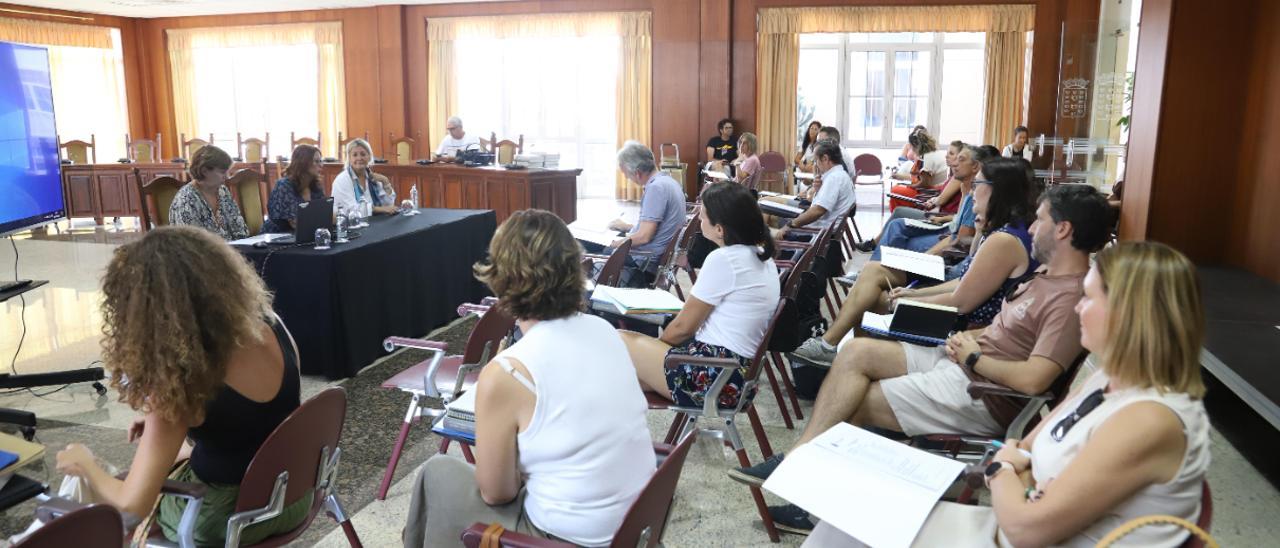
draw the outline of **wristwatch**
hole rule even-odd
[[[1014,466],[1010,463],[1006,461],[994,461],[984,470],[984,483],[986,483],[988,487],[991,480],[1001,472],[1007,469],[1011,471],[1015,470]]]
[[[976,365],[978,361],[982,356],[981,350],[975,350],[966,357],[963,364],[971,370],[973,370]]]

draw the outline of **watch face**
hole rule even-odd
[[[986,469],[984,473],[988,477],[992,476],[1001,470],[1002,466],[1001,462],[992,462]]]

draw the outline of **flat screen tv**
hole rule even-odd
[[[57,221],[67,216],[61,182],[60,166],[53,105],[48,53],[45,48],[0,42],[0,94],[0,236]]]

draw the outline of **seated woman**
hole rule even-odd
[[[1023,440],[1007,440],[986,472],[991,507],[937,503],[912,546],[1093,546],[1106,534],[1136,517],[1167,514],[1195,523],[1200,517],[1202,488],[1210,462],[1209,422],[1202,401],[1205,389],[1200,372],[1199,356],[1204,334],[1204,312],[1194,267],[1186,257],[1161,243],[1125,242],[1099,252],[1084,282],[1084,294],[1076,308],[1080,318],[1081,344],[1099,360],[1099,368]],[[1125,546],[1182,547],[1190,533],[1173,525],[1161,524],[1139,528],[1124,539]],[[819,524],[804,546],[855,546],[857,542],[826,524]]]
[[[121,401],[145,415],[130,426],[129,438],[139,444],[126,477],[120,481],[99,466],[85,445],[71,444],[57,455],[58,471],[87,480],[97,500],[139,517],[150,515],[166,477],[205,485],[208,491],[198,512],[194,539],[198,545],[223,545],[228,517],[234,513],[241,479],[258,449],[275,428],[301,404],[297,349],[287,329],[274,313],[263,281],[240,255],[209,232],[189,227],[161,227],[116,250],[103,279],[104,361]],[[253,543],[296,527],[307,515],[312,499],[306,496],[272,520],[246,528],[241,542]],[[166,496],[159,503],[157,521],[168,539],[178,541],[177,528],[186,502]]]
[[[812,121],[808,126],[802,141],[801,146],[792,160],[797,170],[806,173],[813,173],[814,169],[814,150],[819,139],[819,131],[823,127],[821,123],[817,121]]]
[[[999,310],[1006,292],[1013,288],[1025,273],[1034,272],[1038,264],[1031,254],[1031,238],[1028,229],[1034,218],[1037,196],[1033,192],[1025,170],[1018,161],[998,158],[983,164],[982,171],[985,180],[976,181],[972,192],[975,210],[983,235],[975,253],[959,264],[946,270],[948,281],[932,288],[892,292],[914,280],[910,273],[886,267],[880,262],[869,262],[860,272],[836,319],[822,336],[808,339],[791,355],[813,363],[827,365],[835,358],[837,344],[852,330],[859,329],[865,311],[887,311],[891,296],[913,298],[931,296],[928,300],[956,307],[968,323],[976,327],[988,324]]]
[[[451,455],[434,455],[421,467],[416,481],[402,538],[405,547],[457,546],[461,531],[475,522],[496,523],[521,533],[555,537],[583,546],[608,545],[627,511],[654,473],[656,461],[646,420],[647,406],[625,346],[607,321],[582,313],[584,283],[579,245],[559,217],[543,210],[522,210],[508,218],[491,239],[488,263],[475,266],[476,276],[490,287],[504,308],[514,316],[524,336],[484,366],[476,386],[476,438],[475,467]]]
[[[371,147],[367,141],[357,138],[348,142],[345,149],[347,163],[343,171],[335,178],[332,188],[335,212],[355,210],[365,217],[370,210],[373,214],[395,214],[397,209],[388,179],[384,176],[373,173],[369,166],[372,159]]]
[[[197,150],[192,156],[188,171],[192,181],[178,191],[170,205],[169,216],[170,224],[195,226],[211,231],[226,240],[234,240],[249,237],[249,232],[245,220],[229,189],[225,185],[232,160],[226,152],[212,145],[207,145]]]
[[[707,391],[719,370],[703,366],[683,365],[678,368],[666,369],[663,362],[669,354],[737,359],[742,366],[731,371],[718,403],[721,407],[735,407],[742,390],[745,373],[761,342],[780,296],[779,273],[773,260],[775,245],[751,192],[744,187],[730,183],[712,183],[703,190],[700,217],[703,235],[720,247],[708,255],[683,308],[657,339],[629,331],[621,331],[642,386],[669,399],[681,406],[701,407]]]
[[[938,226],[948,225],[948,234],[955,234],[958,229],[964,229],[964,237],[969,238],[973,236],[973,216],[970,192],[974,177],[980,173],[980,163],[984,158],[980,149],[970,147],[970,152],[965,158],[978,164],[968,165],[958,173],[957,167],[962,151],[968,146],[959,141],[955,141],[948,147],[947,158],[950,174],[942,194],[925,202],[931,211],[939,198],[952,202],[955,207],[950,212],[940,211],[934,215],[923,209],[901,208],[894,210],[879,236],[867,239],[854,245],[855,249],[864,253],[877,250],[880,245],[924,251],[933,246],[941,235],[937,229],[931,230],[911,227],[905,219],[926,220]],[[918,246],[908,246],[904,239],[932,235],[932,240],[922,240]],[[878,251],[870,260],[880,260]],[[923,244],[923,249],[916,249]]]
[[[324,199],[325,195],[321,181],[321,171],[323,164],[320,150],[315,146],[301,145],[294,148],[290,162],[282,178],[277,181],[268,201],[268,220],[262,232],[293,232],[296,228],[294,222],[296,218],[298,205],[305,202]]]
[[[917,158],[913,163],[909,176],[911,184],[894,186],[889,192],[910,198],[914,198],[922,191],[937,189],[941,190],[948,176],[945,151],[937,150],[937,143],[924,127],[919,127],[908,137],[908,143],[914,151]],[[890,197],[890,210],[894,211],[898,207],[903,205],[916,208],[921,207],[910,202]]]
[[[758,173],[760,169],[760,162],[758,154],[758,139],[753,133],[745,132],[739,138],[738,145],[739,155],[736,161],[737,165],[735,176],[736,181],[740,183],[747,183],[749,178]]]

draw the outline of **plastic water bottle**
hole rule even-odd
[[[412,203],[413,211],[416,213],[420,206],[418,189],[416,185],[411,187],[409,195],[410,202]]]
[[[346,213],[338,213],[336,220],[336,236],[335,243],[345,243],[349,241],[347,237],[347,229],[348,219]]]

